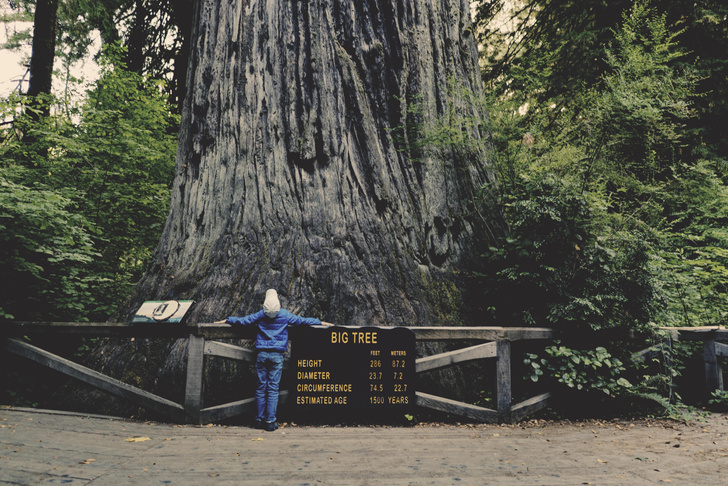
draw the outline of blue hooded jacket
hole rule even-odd
[[[240,325],[244,326],[257,325],[258,329],[255,348],[259,350],[285,352],[287,348],[288,340],[288,326],[311,325],[321,325],[321,321],[316,318],[305,318],[294,314],[285,309],[280,309],[274,317],[267,316],[264,310],[242,317],[236,317],[232,316],[227,318],[226,322],[233,325]]]

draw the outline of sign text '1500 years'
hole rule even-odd
[[[358,328],[331,327],[327,328],[297,328],[292,347],[292,367],[293,373],[292,402],[296,408],[311,411],[319,409],[336,411],[357,410],[407,411],[414,406],[415,394],[415,336],[411,330],[404,328],[386,328],[366,327]]]

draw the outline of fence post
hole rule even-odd
[[[507,339],[499,339],[496,341],[497,349],[496,380],[497,410],[498,418],[499,423],[511,423],[511,402],[512,398],[511,381],[511,342]]]
[[[185,411],[185,422],[192,424],[200,424],[200,411],[202,407],[203,378],[204,368],[204,337],[200,336],[190,335],[188,339],[188,356],[186,376],[186,383],[184,407]]]
[[[722,371],[719,363],[717,359],[716,344],[715,339],[708,339],[704,341],[704,363],[705,369],[706,387],[708,395],[715,390],[723,391],[723,386]]]

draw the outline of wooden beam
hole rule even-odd
[[[728,345],[721,343],[717,342],[715,343],[715,347],[716,355],[719,356],[728,356]]]
[[[423,341],[464,340],[473,340],[494,341],[501,338],[505,338],[511,341],[525,339],[549,339],[558,337],[559,333],[556,330],[547,328],[520,328],[516,327],[512,328],[498,327],[409,327],[415,334],[416,340]]]
[[[144,407],[165,415],[178,422],[182,422],[184,418],[184,408],[176,403],[145,391],[105,375],[26,343],[10,338],[2,340],[1,349],[26,358],[90,385],[113,394],[127,399]]]
[[[496,342],[487,343],[422,358],[416,359],[416,372],[419,373],[430,371],[455,365],[459,363],[480,359],[491,358],[496,356]]]
[[[204,354],[207,356],[219,357],[229,359],[245,362],[254,363],[256,359],[257,352],[255,350],[231,344],[214,341],[206,341]],[[284,357],[283,370],[288,370],[290,366],[290,358]]]
[[[152,337],[185,338],[191,334],[203,337],[207,340],[220,339],[247,339],[255,337],[255,329],[235,327],[222,323],[204,323],[194,324],[172,323],[104,323],[0,321],[0,336],[13,337],[36,334],[72,334],[93,337],[134,337],[143,338]],[[407,327],[415,333],[416,339],[421,341],[472,340],[493,341],[499,338],[504,338],[513,341],[525,339],[551,339],[559,336],[559,331],[549,328],[471,326],[460,326],[442,327],[427,326],[423,327]],[[380,325],[384,330],[390,327]]]
[[[247,413],[256,412],[256,407],[255,398],[247,398],[245,399],[203,409],[200,413],[201,423],[216,423],[236,416],[243,415]],[[284,390],[279,392],[279,404],[283,404],[287,402],[289,395],[289,390]]]
[[[201,323],[196,325],[196,333],[209,341],[217,339],[255,339],[256,335],[256,328],[252,326],[245,327],[239,326],[234,327],[229,324],[221,323]]]
[[[232,344],[215,341],[205,341],[204,354],[209,356],[213,356],[245,362],[255,362],[256,354],[255,350],[238,346]]]
[[[466,340],[494,341],[499,338],[506,338],[512,341],[527,339],[551,339],[556,338],[561,334],[557,330],[548,328],[502,327],[470,326],[451,326],[447,327],[431,326],[423,326],[421,327],[406,327],[414,332],[416,340],[423,341]],[[233,328],[226,324],[206,324],[198,324],[198,333],[208,340],[219,339],[239,338],[244,337],[244,330]],[[359,326],[342,326],[341,327],[355,329]],[[390,329],[392,326],[377,326],[383,329]]]
[[[92,337],[126,337],[149,338],[184,338],[191,334],[197,334],[197,326],[192,324],[172,323],[127,323],[71,322],[38,322],[16,321],[2,321],[0,325],[0,336],[11,337],[21,337],[27,335],[41,334],[46,335],[78,335]]]
[[[708,394],[715,390],[723,391],[723,386],[722,371],[719,363],[717,359],[716,344],[714,340],[706,340],[704,343],[704,361],[705,373],[706,387]]]
[[[631,354],[631,360],[635,363],[644,363],[647,359],[651,359],[664,353],[665,343],[661,343]]]
[[[494,410],[465,403],[421,392],[416,392],[416,404],[421,407],[464,417],[481,422],[488,423],[494,423],[498,421],[498,413]]]
[[[674,339],[684,341],[704,341],[710,339],[724,342],[728,341],[728,329],[717,326],[707,326],[703,327],[681,327],[677,328],[661,327],[660,330],[667,331]]]
[[[407,327],[415,333],[416,341],[470,340],[494,341],[499,338],[506,338],[512,341],[526,339],[552,339],[559,336],[560,332],[554,329],[548,328],[502,327],[468,326],[451,326],[447,327],[424,326],[420,327]],[[209,340],[215,339],[240,338],[242,331],[232,328],[226,324],[198,324],[198,333]],[[383,329],[388,329],[392,326],[377,326]],[[354,329],[358,326],[340,326]]]
[[[511,403],[512,399],[511,378],[511,345],[509,340],[504,339],[500,339],[496,341],[497,347],[496,376],[496,392],[498,419],[499,423],[511,423]]]
[[[551,393],[547,392],[522,402],[512,407],[511,414],[511,419],[515,422],[517,422],[541,409],[545,408],[548,404],[548,402],[551,397]]]
[[[188,339],[188,354],[186,376],[185,401],[184,403],[185,413],[185,419],[187,423],[196,424],[200,424],[200,411],[202,407],[203,397],[204,355],[205,340],[201,337],[190,335]]]
[[[511,342],[521,340],[540,340],[555,339],[562,336],[562,332],[551,328],[537,328],[515,327],[504,327],[502,330],[502,338],[507,339]]]
[[[200,413],[200,419],[202,424],[211,423],[217,423],[230,418],[252,412],[256,410],[255,398],[248,398],[242,400],[203,409]]]

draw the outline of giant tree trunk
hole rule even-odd
[[[189,320],[203,323],[260,309],[265,288],[276,287],[284,305],[296,312],[342,325],[395,325],[484,324],[472,311],[474,299],[469,277],[473,263],[499,221],[495,214],[480,215],[476,194],[493,178],[486,159],[456,156],[454,151],[432,148],[414,149],[418,121],[439,116],[450,107],[447,83],[451,79],[477,93],[480,89],[476,46],[466,0],[297,0],[237,1],[202,0],[196,13],[171,210],[154,263],[140,283],[127,310],[129,316],[144,300],[194,299],[199,302]],[[183,369],[184,345],[179,341],[170,349],[158,349],[154,359],[167,362],[143,364],[139,384],[151,384],[162,394],[180,401],[180,389],[159,390],[165,384],[183,381],[173,371]],[[103,355],[105,369],[121,366],[126,374],[135,348],[125,354],[112,348]],[[129,345],[153,350],[137,340]]]
[[[490,235],[489,223],[477,212],[476,193],[493,178],[486,160],[463,160],[444,150],[409,151],[415,118],[409,109],[415,105],[434,118],[447,107],[449,78],[476,92],[480,90],[476,48],[467,0],[307,0],[232,1],[202,0],[196,15],[171,210],[154,265],[142,280],[130,310],[145,299],[192,298],[200,302],[192,319],[206,321],[259,309],[265,288],[276,287],[289,308],[342,325],[431,325],[458,322],[483,324],[469,314],[468,270]]]

